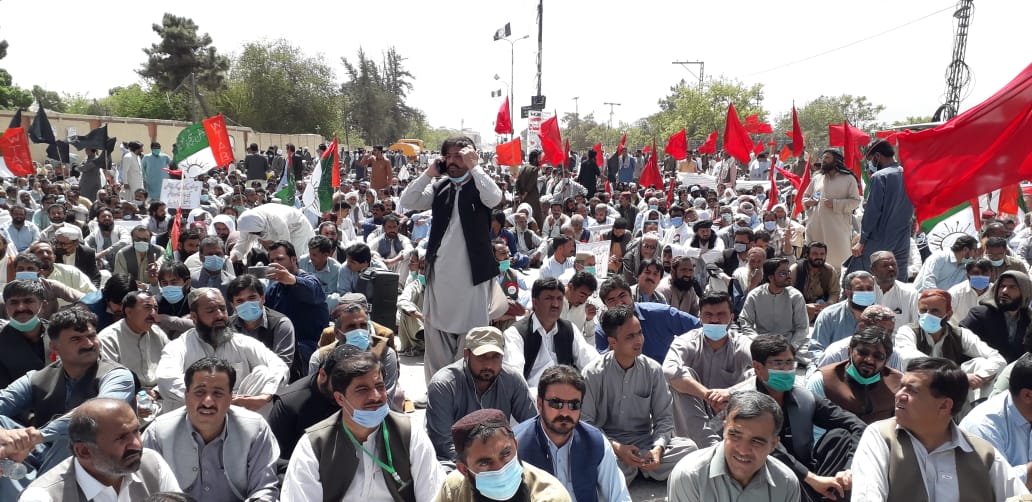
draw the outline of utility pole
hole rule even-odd
[[[575,102],[575,115],[579,122],[579,97],[574,97],[572,98]]]
[[[612,130],[612,120],[614,112],[614,107],[617,106],[621,106],[621,103],[607,102],[603,104],[606,105],[610,106],[610,114],[608,128],[610,130]]]
[[[529,34],[516,39],[510,40],[507,38],[499,38],[495,40],[502,40],[510,43],[510,81],[507,86],[509,92],[510,106],[510,124],[513,124],[513,134],[510,134],[510,141],[515,133],[515,124],[513,118],[513,113],[515,106],[514,86],[515,82],[514,77],[514,46],[516,42],[529,38]],[[495,80],[499,80],[500,78],[496,73]]]
[[[543,38],[543,0],[539,0],[537,12],[538,28],[538,51],[536,60],[537,72],[536,78],[537,80],[537,95],[542,96],[542,74],[543,46],[542,42]]]
[[[673,61],[672,64],[680,65],[688,71],[693,76],[697,77],[700,88],[702,87],[704,80],[704,61]],[[698,76],[688,68],[688,65],[699,65],[699,71]]]

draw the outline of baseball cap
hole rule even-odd
[[[491,326],[486,326],[472,328],[467,334],[465,340],[466,344],[466,348],[470,350],[473,355],[478,356],[491,352],[495,352],[504,355],[504,336],[500,330]]]

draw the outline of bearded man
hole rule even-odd
[[[812,182],[805,191],[803,201],[804,207],[810,212],[806,230],[806,241],[821,241],[827,244],[828,248],[826,261],[837,268],[852,254],[851,243],[853,228],[852,214],[862,200],[860,196],[856,176],[845,166],[843,154],[831,148],[823,152],[819,166],[821,171],[814,174]]]

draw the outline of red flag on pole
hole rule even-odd
[[[861,182],[862,176],[859,154],[859,146],[857,143],[861,136],[866,136],[865,134],[849,125],[848,122],[844,122],[841,127],[845,133],[842,135],[843,145],[842,143],[844,162],[847,168],[853,173],[857,180],[859,193],[863,195],[863,187]],[[853,131],[860,133],[855,135]]]
[[[496,145],[496,160],[499,165],[512,166],[518,166],[522,164],[521,138],[516,137],[511,141]]]
[[[0,139],[0,152],[7,167],[13,176],[25,176],[36,173],[32,163],[31,154],[29,148],[28,136],[24,128],[20,127],[15,127],[6,129]]]
[[[766,211],[771,211],[775,205],[779,202],[779,193],[776,181],[776,174],[779,169],[772,165],[772,169],[769,170],[769,179],[770,185],[769,192],[767,196],[767,202]]]
[[[601,168],[605,162],[605,158],[603,154],[602,143],[597,143],[591,148],[597,152],[596,158],[596,162]]]
[[[513,134],[513,126],[510,117],[510,106],[508,96],[506,96],[497,114],[495,124],[495,132],[498,134]]]
[[[783,145],[778,155],[781,160],[790,158],[794,156],[791,150],[788,145]]]
[[[652,151],[652,146],[646,145],[641,152],[647,154]]]
[[[1005,186],[1018,184],[1022,179],[1032,179],[1032,157],[1029,153],[1029,147],[1032,143],[1032,64],[1002,89],[985,101],[935,128],[916,132],[903,132],[898,137],[901,163],[905,166],[904,180],[907,192],[914,204],[917,218],[922,221],[935,217],[963,202]]]
[[[622,136],[617,149],[617,155],[622,155],[624,151],[627,138],[627,134],[625,132]]]
[[[757,155],[758,155],[764,151],[765,151],[766,147],[766,146],[762,140],[758,141],[757,141],[753,148],[753,153]]]
[[[732,102],[728,107],[725,126],[724,139],[724,150],[733,157],[744,164],[748,164],[750,160],[749,154],[752,149],[753,145],[748,133],[739,120],[738,115]]]
[[[674,196],[674,188],[677,180],[676,176],[668,180],[667,195],[667,201],[668,207],[673,204]]]
[[[232,147],[226,127],[224,117],[221,113],[217,115],[202,120],[203,127],[207,136],[211,151],[217,166],[226,166],[233,163],[234,159]]]
[[[836,147],[840,147],[845,145],[845,139],[848,132],[854,146],[858,148],[870,143],[870,136],[862,131],[848,124],[848,120],[841,124],[829,124],[829,146]]]
[[[718,131],[714,131],[708,135],[703,145],[698,148],[698,152],[701,154],[707,154],[712,155],[716,153],[716,147],[717,143]]]
[[[328,149],[334,152],[334,162],[331,180],[331,186],[335,188],[339,187],[341,182],[340,177],[340,149],[337,137],[335,135],[333,141]]]
[[[998,214],[1019,215],[1019,203],[1021,196],[1020,188],[1018,184],[1009,184],[1002,187],[999,192]]]
[[[541,123],[539,133],[543,154],[542,162],[548,163],[555,167],[562,165],[565,161],[563,151],[563,145],[559,129],[557,116],[554,116]]]
[[[607,194],[612,195],[612,188],[611,183],[607,177],[606,179],[604,189]]]
[[[568,170],[572,171],[575,167],[569,165],[570,155],[570,149],[569,140],[568,137],[565,141],[564,150],[564,167]]]
[[[802,199],[804,193],[807,189],[811,181],[811,174],[810,172],[811,166],[809,158],[807,158],[799,188],[796,191],[794,201],[794,205],[792,217],[794,218],[800,214],[803,208]]]
[[[792,130],[791,134],[792,142],[792,152],[794,157],[801,157],[804,151],[804,140],[796,109],[793,103],[792,116]]]
[[[802,179],[797,175],[787,170],[780,167],[775,167],[778,173],[787,179],[797,191],[800,189],[802,183]]]
[[[652,154],[650,155],[642,172],[639,182],[639,186],[647,188],[654,185],[657,188],[662,189],[664,185],[662,177],[658,165],[658,157],[655,151],[655,139],[651,147]]]
[[[665,148],[665,153],[670,155],[677,160],[683,160],[687,158],[688,149],[687,144],[686,129],[682,128],[679,132],[671,135]]]

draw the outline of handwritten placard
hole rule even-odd
[[[199,181],[191,180],[181,180],[167,179],[162,182],[161,197],[161,201],[165,203],[168,208],[195,208],[200,206],[200,198],[204,183]]]

